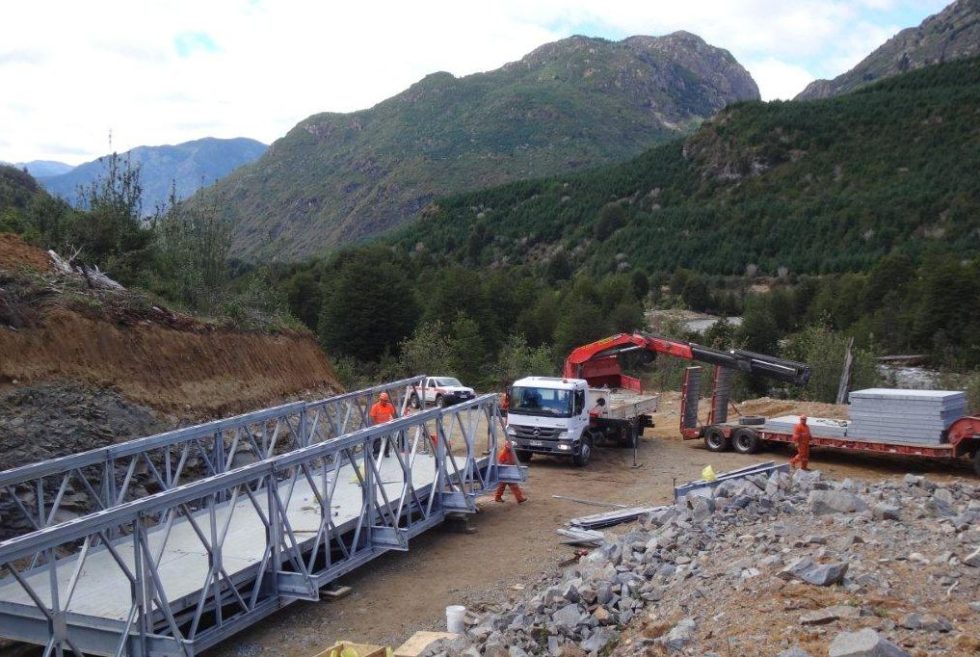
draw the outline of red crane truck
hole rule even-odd
[[[508,435],[514,444],[520,459],[525,462],[535,453],[571,457],[576,465],[586,465],[593,446],[602,443],[617,443],[624,446],[634,446],[644,427],[652,426],[651,414],[656,410],[656,397],[642,394],[641,381],[623,373],[619,360],[622,354],[639,351],[653,355],[662,354],[721,366],[727,371],[737,370],[769,377],[801,386],[809,379],[809,369],[805,364],[742,350],[722,351],[687,342],[639,332],[618,334],[574,349],[564,363],[562,378],[528,377],[515,382],[510,389],[511,403],[508,415]],[[602,406],[592,406],[601,400]]]

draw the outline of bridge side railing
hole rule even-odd
[[[109,508],[193,481],[223,473],[242,465],[340,436],[367,425],[370,406],[381,392],[387,392],[402,415],[407,409],[412,388],[425,377],[417,376],[309,402],[295,402],[133,440],[0,472],[0,511],[5,521],[0,538],[37,530],[85,514]]]
[[[316,599],[321,586],[388,550],[407,550],[408,539],[441,521],[447,512],[474,512],[476,497],[503,481],[523,481],[526,469],[496,462],[497,447],[505,437],[496,395],[485,395],[459,406],[424,411],[328,440],[52,526],[0,543],[0,609],[5,637],[44,645],[50,651],[108,655],[193,655],[295,599]],[[123,609],[114,621],[91,619],[91,591],[111,590]],[[394,450],[386,458],[381,444],[390,440]],[[174,573],[174,554],[180,555],[179,573]]]

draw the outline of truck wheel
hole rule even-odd
[[[583,440],[580,449],[579,454],[573,456],[573,462],[576,467],[585,467],[589,462],[591,455],[591,440]]]
[[[436,396],[435,401],[435,405],[438,407],[443,408],[446,406],[445,399],[443,395],[440,394]]]
[[[528,463],[532,460],[533,452],[524,450],[517,449],[515,452],[517,459],[522,463]]]
[[[721,452],[730,450],[732,446],[732,442],[730,438],[725,436],[722,430],[717,428],[712,428],[707,431],[704,438],[707,449],[714,452]]]
[[[755,454],[761,449],[761,441],[758,435],[755,431],[748,429],[738,429],[734,434],[732,443],[735,451],[741,454]]]
[[[976,450],[973,455],[973,468],[977,476],[980,477],[980,449]]]
[[[413,392],[410,397],[409,402],[411,408],[418,410],[421,406],[419,397],[417,393]]]

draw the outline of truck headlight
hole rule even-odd
[[[510,427],[508,426],[506,430],[506,434],[511,437],[516,437],[517,433],[516,429],[514,427]]]
[[[559,431],[557,435],[557,440],[568,440],[569,436],[568,431]]]

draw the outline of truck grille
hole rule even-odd
[[[539,427],[517,426],[513,426],[516,432],[516,437],[521,439],[530,440],[555,440],[560,429],[554,428]]]

